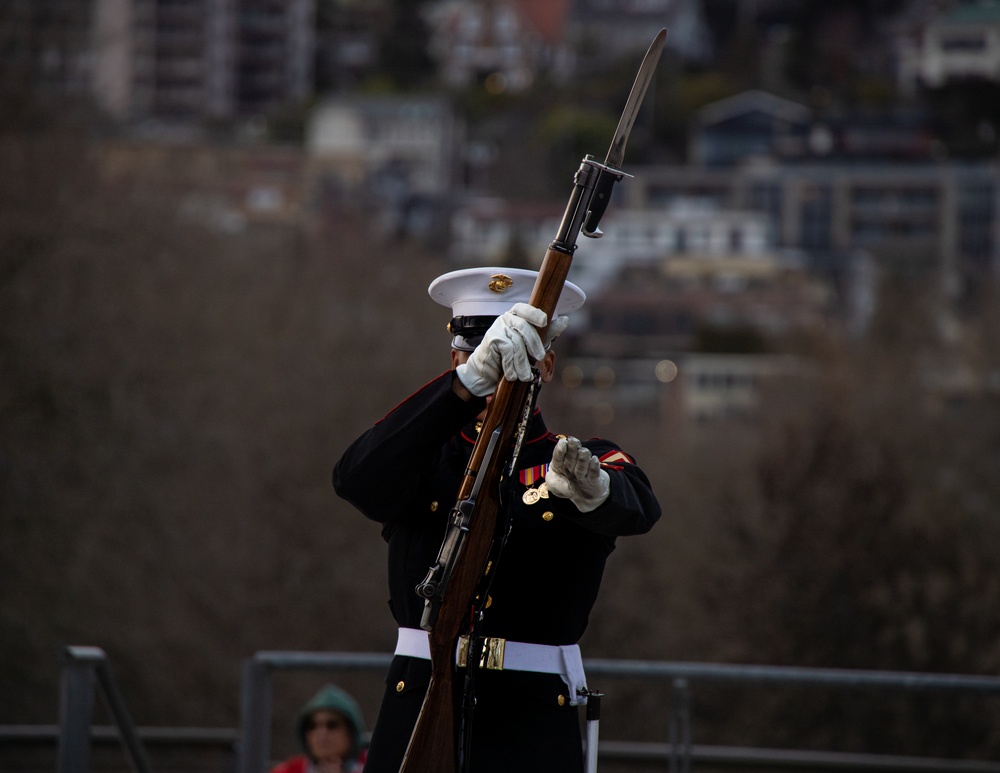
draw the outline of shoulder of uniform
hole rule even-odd
[[[621,469],[623,465],[635,465],[634,459],[620,448],[617,444],[612,441],[600,438],[592,438],[584,442],[584,445],[592,451],[598,458],[603,467],[614,469]]]
[[[623,464],[635,465],[634,459],[620,448],[614,441],[596,437],[581,441],[586,448],[596,455],[603,466],[619,470]],[[548,439],[555,444],[560,439],[569,437],[565,434],[548,432]]]

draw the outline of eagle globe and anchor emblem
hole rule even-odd
[[[503,293],[513,285],[513,279],[505,274],[499,273],[491,276],[488,286],[489,290],[494,293],[499,294]]]

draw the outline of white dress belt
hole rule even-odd
[[[570,705],[578,705],[586,702],[586,681],[579,644],[567,645],[547,645],[512,641],[494,637],[485,637],[480,666],[490,670],[511,670],[553,674],[558,674],[569,689]],[[421,629],[399,628],[395,655],[430,660],[429,633]],[[456,649],[456,661],[461,665],[465,665],[468,637],[459,638]]]

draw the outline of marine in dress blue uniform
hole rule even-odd
[[[544,314],[526,305],[536,273],[504,267],[455,271],[438,278],[429,289],[433,299],[452,308],[452,359],[454,367],[418,390],[355,441],[337,463],[332,476],[336,492],[381,527],[388,546],[389,606],[404,641],[419,640],[424,601],[414,591],[435,561],[477,434],[477,421],[501,372],[512,373],[507,359],[532,355],[545,382],[552,377],[554,356],[541,340],[533,340],[519,313],[544,326]],[[536,408],[530,423],[511,486],[510,533],[494,571],[480,632],[526,650],[576,652],[617,537],[647,533],[661,514],[647,477],[628,454],[611,441],[596,438],[584,441],[551,432]],[[476,705],[472,719],[470,769],[476,773],[582,772],[583,760],[576,682],[565,673],[480,669],[475,676]],[[430,661],[403,646],[392,659],[365,769],[369,773],[397,773],[430,680]],[[549,331],[565,330],[566,314],[583,304],[583,292],[567,282]],[[465,680],[455,679],[457,691]]]

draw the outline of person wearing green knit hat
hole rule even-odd
[[[360,773],[364,765],[367,750],[364,746],[365,727],[361,710],[356,702],[348,693],[332,684],[327,684],[318,691],[299,713],[296,724],[297,737],[304,753],[291,758],[273,768],[270,773]]]

